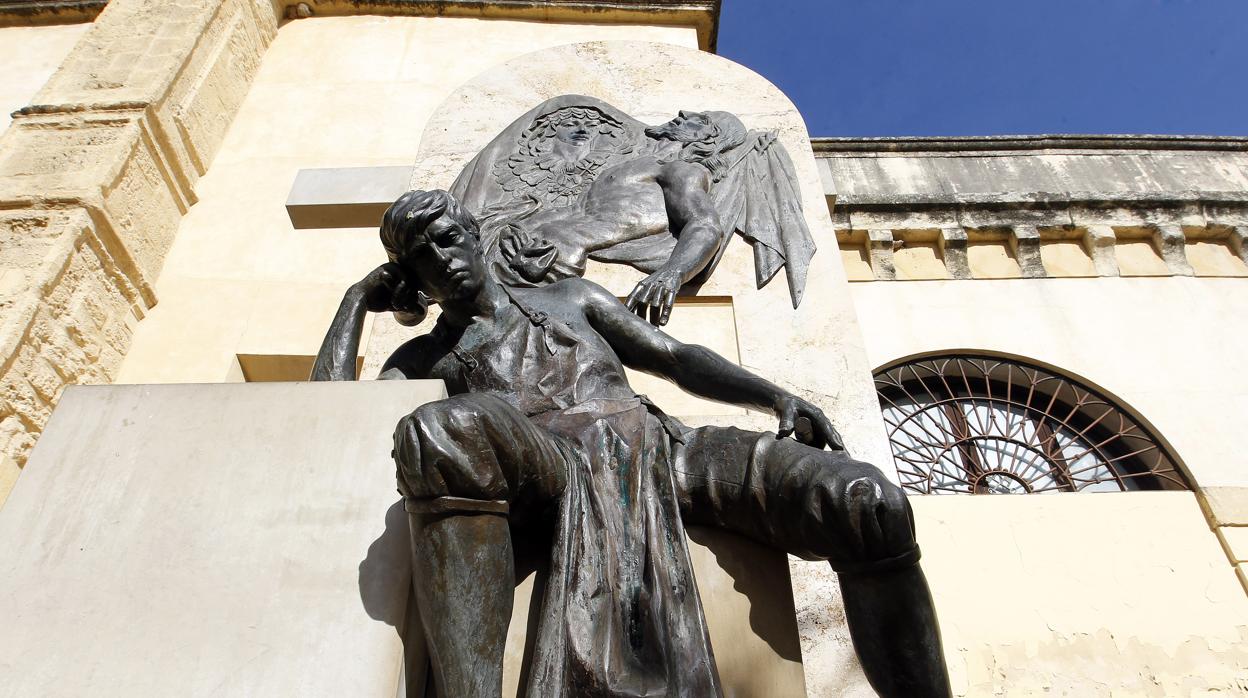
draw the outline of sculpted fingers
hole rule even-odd
[[[795,421],[794,426],[794,438],[801,443],[811,446],[815,448],[822,449],[826,443],[819,431],[815,429],[814,425],[809,417],[803,415],[798,417]]]
[[[383,312],[390,309],[395,292],[403,282],[403,274],[401,268],[393,262],[389,262],[378,267],[371,272],[360,282],[365,294],[366,307],[373,312]]]
[[[841,436],[832,423],[820,409],[812,407],[810,414],[811,428],[815,439],[809,444],[820,449],[827,447],[833,450],[844,450],[844,445]]]
[[[795,422],[797,413],[796,408],[792,400],[783,400],[778,411],[779,422],[777,434],[781,439],[792,434],[795,428]]]
[[[646,309],[651,304],[651,299],[657,289],[649,277],[639,282],[629,296],[626,304],[630,310],[636,312],[644,317]]]
[[[668,323],[674,305],[675,293],[665,289],[661,296],[661,311],[657,325],[662,326]]]
[[[823,437],[826,444],[830,449],[835,450],[844,451],[845,447],[843,439],[838,431],[827,417],[821,415],[817,422],[818,428],[823,433]]]

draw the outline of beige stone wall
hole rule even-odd
[[[1209,529],[1195,494],[1182,491],[1001,496],[912,496],[924,566],[937,606],[952,687],[956,696],[1069,696],[1073,697],[1239,695],[1248,689],[1248,600]],[[857,666],[839,608],[834,608],[833,622],[819,625],[818,641],[802,647],[811,696],[874,697]],[[795,579],[795,593],[800,600],[820,592],[825,602],[837,607],[836,589],[801,588]]]
[[[586,24],[555,24],[462,18],[357,16],[312,18],[285,23],[270,48],[212,166],[194,188],[199,200],[182,220],[155,291],[162,301],[139,326],[118,378],[121,383],[242,380],[236,356],[305,357],[314,355],[345,288],[384,260],[375,229],[294,230],[283,205],[298,170],[305,168],[412,164],[430,113],[460,84],[496,64],[538,48],[588,40],[636,37],[695,48],[698,36],[693,28]],[[301,361],[291,360],[265,378],[300,379]]]
[[[1218,632],[1194,632],[1165,615],[1179,608],[1185,623],[1193,618],[1216,619],[1226,598],[1204,594],[1198,584],[1185,592],[1165,591],[1168,582],[1148,580],[1159,573],[1172,580],[1195,569],[1183,557],[1199,548],[1210,583],[1221,589],[1237,577],[1248,584],[1248,540],[1248,460],[1236,440],[1248,408],[1248,375],[1241,370],[1242,347],[1248,345],[1248,325],[1241,310],[1248,299],[1248,281],[1237,278],[1166,277],[1056,278],[1045,280],[873,282],[850,286],[871,360],[876,366],[929,351],[995,351],[1058,367],[1107,392],[1149,423],[1187,470],[1208,517],[1192,506],[1170,507],[1174,494],[1135,493],[996,498],[922,497],[914,501],[942,616],[958,626],[945,634],[952,664],[960,662],[971,694],[986,686],[1016,686],[1008,676],[1025,677],[1017,686],[1038,693],[1046,681],[1055,689],[1077,677],[1088,683],[1146,695],[1246,686],[1242,612],[1228,611]],[[1033,627],[1033,636],[1002,637],[1001,609],[989,606],[977,613],[971,601],[942,596],[941,588],[965,584],[972,574],[951,545],[930,530],[957,527],[977,545],[985,536],[1000,537],[1001,520],[977,512],[1006,513],[1016,531],[1026,531],[1027,541],[1000,538],[1002,549],[1011,549],[1030,574],[1044,574],[1049,564],[1066,564],[1091,580],[1097,575],[1147,589],[1169,601],[1162,608],[1122,606],[1116,617],[1099,599],[1067,596],[1062,612],[1068,626]],[[1103,536],[1115,537],[1124,551],[1113,551],[1114,566],[1135,555],[1144,567],[1135,572],[1085,561],[1085,552]],[[1055,562],[1041,534],[1049,530],[1078,561]],[[1016,602],[1045,619],[1046,597],[1037,592]],[[1077,658],[1084,654],[1113,657],[1117,672]],[[1044,588],[1047,582],[1020,577],[1014,581]],[[1026,665],[1046,668],[1038,675],[1021,671]],[[1163,531],[1185,531],[1182,541]],[[1026,518],[1031,508],[1039,512],[1034,522]],[[990,586],[1008,587],[1005,579]],[[1153,557],[1165,563],[1142,563]]]
[[[115,375],[135,323],[156,301],[153,285],[181,217],[194,200],[193,183],[210,162],[224,124],[228,122],[276,25],[271,6],[249,0],[115,0],[80,36],[58,68],[0,137],[0,272],[0,425],[0,500],[4,499],[65,384],[107,381]]]
[[[923,561],[940,614],[944,644],[955,693],[966,696],[1146,696],[1241,695],[1248,687],[1248,597],[1235,579],[1192,494],[1181,491],[1003,496],[929,496],[913,498]]]
[[[72,47],[91,25],[87,23],[57,25],[0,27],[0,133],[11,123],[10,113],[27,105],[64,59]]]
[[[924,352],[968,350],[999,352],[1046,363],[1073,374],[1119,398],[1151,424],[1170,445],[1201,487],[1248,487],[1248,460],[1234,438],[1248,409],[1248,375],[1240,369],[1242,349],[1248,342],[1248,323],[1242,310],[1248,299],[1248,280],[1169,277],[1151,278],[1034,279],[852,284],[849,288],[862,325],[868,355],[874,366]]]

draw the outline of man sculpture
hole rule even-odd
[[[452,193],[481,218],[486,256],[495,261],[501,280],[512,286],[534,286],[584,274],[588,259],[629,264],[649,274],[631,292],[626,304],[658,325],[667,324],[678,290],[690,282],[705,278],[714,268],[735,230],[754,245],[757,283],[761,288],[784,266],[795,308],[800,301],[807,267],[815,246],[802,216],[795,175],[786,151],[771,132],[749,131],[735,115],[720,111],[683,111],[667,123],[649,128],[597,99],[569,94],[548,101],[517,121],[467,165],[452,187]]]
[[[390,259],[348,290],[317,358],[313,379],[352,380],[365,311],[401,313],[418,323],[429,301],[442,310],[433,330],[402,345],[384,365],[383,378],[443,379],[452,398],[420,406],[398,424],[394,444],[400,493],[422,524],[413,527],[414,583],[439,694],[453,698],[500,696],[506,634],[515,583],[513,540],[550,535],[549,568],[527,688],[529,696],[718,696],[721,690],[684,538],[685,523],[719,527],[804,558],[828,560],[839,575],[851,635],[867,676],[881,696],[949,696],[934,608],[921,570],[911,514],[903,493],[872,466],[847,457],[834,427],[818,408],[700,346],[680,343],[632,313],[605,289],[578,277],[530,288],[505,287],[494,278],[481,250],[477,221],[442,190],[405,193],[384,215],[380,236]],[[778,433],[754,433],[731,428],[685,428],[628,387],[625,365],[663,377],[700,396],[777,414]]]

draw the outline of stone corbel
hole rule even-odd
[[[938,244],[949,277],[953,279],[973,279],[967,255],[968,237],[964,227],[947,227],[941,228]]]
[[[1182,276],[1193,276],[1194,272],[1187,259],[1185,249],[1186,237],[1180,225],[1174,224],[1163,224],[1156,227],[1153,233],[1154,244],[1172,274]]]
[[[1231,248],[1245,264],[1248,264],[1248,226],[1231,226],[1228,239]]]
[[[1115,246],[1118,238],[1112,227],[1107,225],[1088,225],[1083,240],[1086,250],[1092,259],[1095,270],[1098,276],[1119,276],[1119,269],[1115,253]]]
[[[891,229],[869,229],[867,243],[868,247],[869,261],[876,280],[893,280],[897,277],[893,259],[894,241]]]
[[[1009,240],[1011,249],[1019,265],[1023,278],[1043,278],[1047,276],[1040,250],[1041,237],[1036,227],[1029,225],[1016,225],[1011,228],[1011,232]]]

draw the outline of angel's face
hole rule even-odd
[[[555,127],[555,138],[561,142],[573,145],[582,145],[590,141],[593,136],[593,124],[591,119],[583,117],[569,116],[561,120]]]

